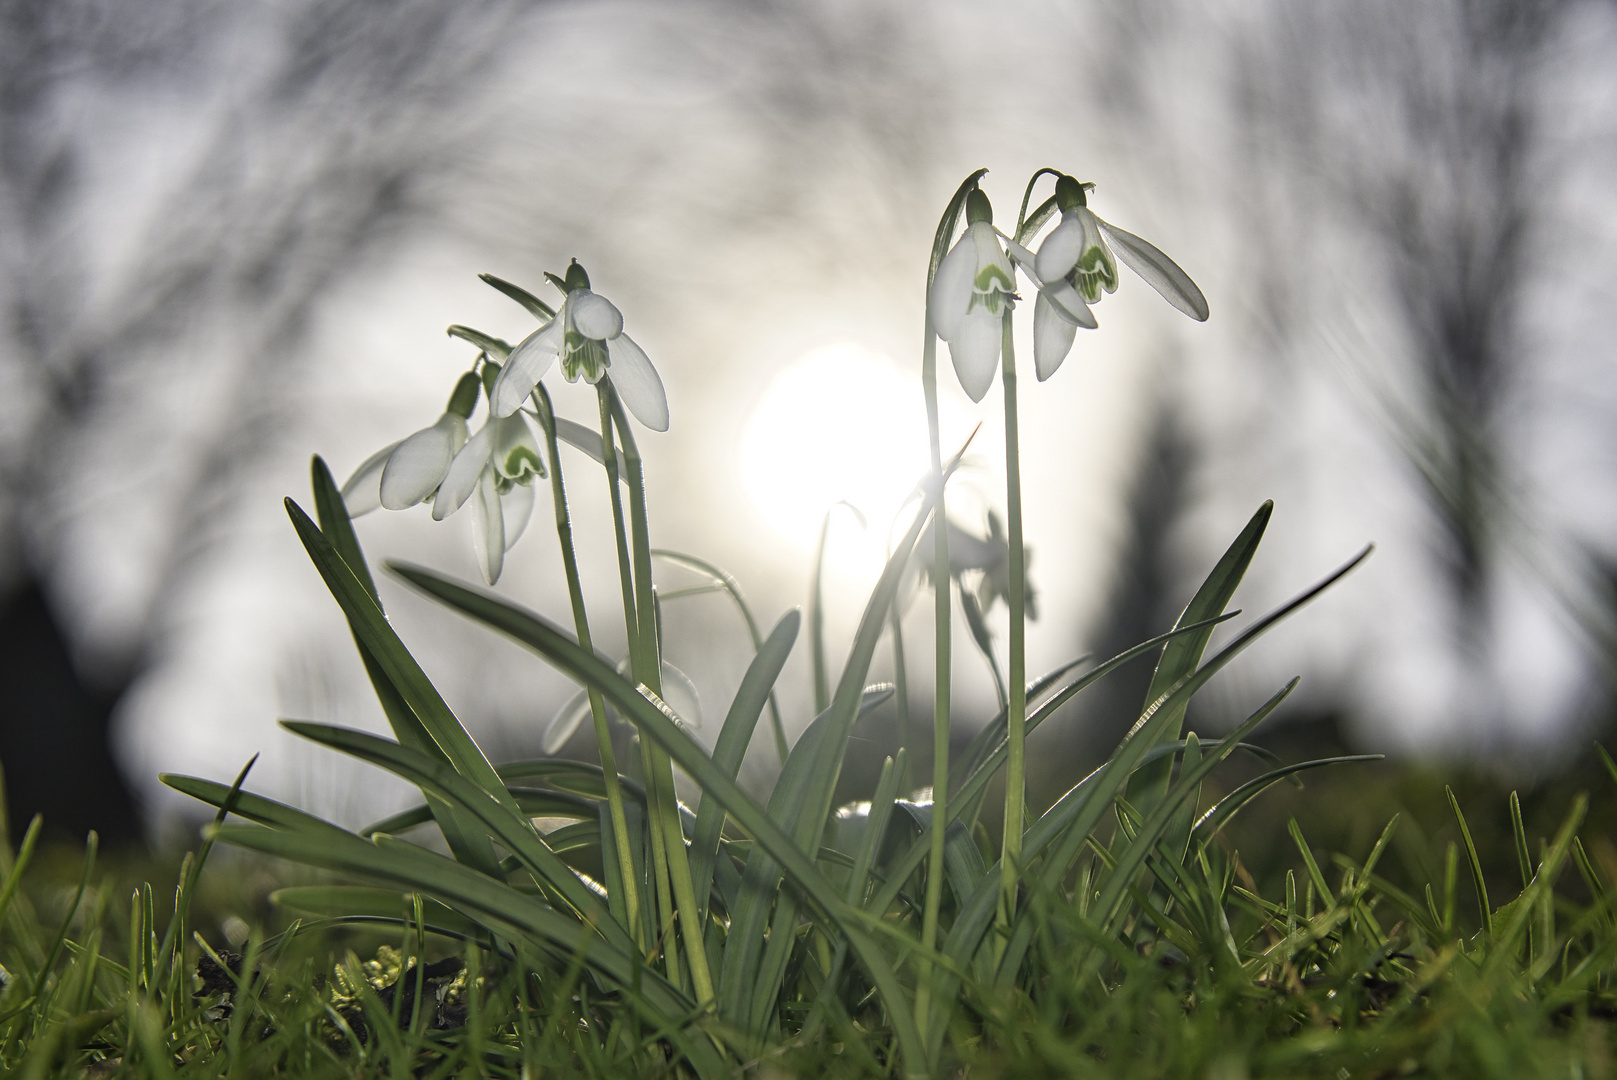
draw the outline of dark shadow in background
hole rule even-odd
[[[1127,498],[1127,529],[1116,560],[1113,587],[1089,649],[1098,663],[1167,630],[1190,599],[1172,555],[1171,535],[1176,513],[1187,504],[1195,453],[1172,398],[1159,392],[1146,447]],[[1103,763],[1141,714],[1158,654],[1152,652],[1130,662],[1084,691],[1070,707],[1067,744],[1059,756],[1062,768],[1049,782],[1060,785],[1063,777],[1080,776]],[[1071,784],[1070,778],[1059,790],[1046,793],[1054,799]]]
[[[11,843],[17,844],[34,814],[44,814],[47,838],[79,842],[93,828],[106,846],[126,847],[143,844],[143,822],[139,809],[111,756],[107,738],[108,719],[127,683],[104,690],[86,684],[76,671],[63,636],[37,579],[29,578],[0,604],[0,765],[5,766],[5,796]]]

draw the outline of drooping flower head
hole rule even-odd
[[[992,207],[985,193],[974,188],[966,198],[966,231],[938,267],[929,295],[930,320],[939,337],[949,344],[951,359],[963,389],[973,401],[980,401],[991,385],[1000,357],[1004,315],[1016,302],[1014,270],[992,222]]]
[[[500,417],[513,415],[557,358],[568,381],[583,379],[592,385],[607,377],[629,411],[645,426],[656,431],[666,431],[669,419],[665,388],[644,351],[623,330],[623,316],[612,303],[591,290],[587,271],[574,259],[563,278],[548,276],[566,295],[557,315],[517,345],[512,351],[489,396],[494,414]]]
[[[449,469],[451,461],[467,441],[467,421],[475,408],[482,388],[476,372],[468,372],[460,378],[441,417],[432,425],[386,447],[366,460],[344,484],[342,492],[350,516],[359,516],[380,506],[393,510],[401,510],[425,501],[438,489]]]
[[[1210,314],[1206,299],[1188,275],[1161,251],[1144,240],[1101,219],[1087,207],[1087,193],[1095,187],[1062,174],[1056,181],[1055,198],[1062,217],[1030,261],[1022,249],[1013,248],[1018,262],[1040,291],[1035,310],[1035,368],[1041,382],[1053,375],[1071,349],[1078,326],[1093,329],[1098,325],[1089,307],[1117,289],[1118,277],[1113,252],[1180,311],[1201,322]]]
[[[960,585],[963,592],[972,592],[981,612],[990,613],[996,601],[1008,601],[1010,594],[1010,544],[999,515],[990,509],[987,513],[987,536],[982,536],[950,519],[947,523],[950,574]],[[1038,618],[1036,596],[1031,584],[1024,581],[1024,600],[1026,616],[1032,621]],[[934,569],[927,558],[915,557],[914,564],[918,575],[931,583]],[[916,545],[916,552],[930,551],[935,523],[929,523]],[[1024,544],[1024,562],[1031,562],[1033,551]]]
[[[474,543],[485,578],[491,585],[499,579],[504,555],[523,533],[531,516],[534,501],[533,480],[547,475],[534,434],[520,411],[506,416],[491,414],[483,426],[456,454],[433,501],[433,518],[439,521],[458,510],[475,494]],[[499,364],[485,358],[482,379],[491,392],[502,370]]]

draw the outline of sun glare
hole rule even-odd
[[[752,413],[740,443],[740,468],[745,489],[764,518],[782,535],[805,550],[812,550],[825,512],[840,500],[854,505],[867,520],[870,545],[880,553],[890,522],[927,468],[925,420],[918,378],[907,376],[888,358],[856,345],[840,345],[813,352],[777,376]],[[835,558],[838,545],[827,548]]]

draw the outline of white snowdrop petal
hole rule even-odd
[[[401,510],[423,501],[439,486],[448,470],[456,450],[456,424],[464,432],[465,421],[456,414],[447,413],[432,425],[417,432],[401,442],[387,461],[380,482],[380,503],[389,510]]]
[[[1028,249],[1003,233],[998,233],[1011,259],[1027,276],[1037,288],[1044,288],[1044,280],[1037,274],[1036,266],[1036,256]]]
[[[669,411],[663,383],[643,350],[625,333],[608,342],[610,378],[613,386],[629,411],[645,426],[654,431],[667,431],[669,424]]]
[[[511,549],[523,533],[530,522],[535,502],[535,488],[533,484],[518,484],[500,498],[504,533],[504,546],[507,551]]]
[[[496,379],[490,398],[491,410],[495,416],[504,417],[516,411],[557,358],[564,338],[564,326],[561,318],[556,318],[527,337],[512,350]]]
[[[1040,245],[1035,262],[1035,269],[1041,279],[1048,282],[1065,277],[1077,264],[1084,247],[1084,230],[1081,218],[1073,212],[1063,213],[1062,220]]]
[[[473,518],[473,539],[475,552],[485,580],[490,585],[496,584],[502,569],[505,549],[503,515],[495,471],[491,465],[484,468],[478,481]]]
[[[565,703],[552,718],[542,737],[542,750],[547,755],[553,755],[557,753],[590,715],[591,708],[587,691],[581,691]]]
[[[975,292],[1014,291],[1014,270],[1001,244],[997,230],[988,222],[980,221],[971,226],[968,234],[973,240],[976,250],[976,273],[972,284]],[[992,276],[985,282],[985,271],[990,268],[997,269],[999,277]]]
[[[341,491],[347,513],[353,518],[370,512],[381,506],[380,491],[380,480],[385,467],[394,450],[401,444],[402,440],[390,444],[366,459],[343,484]]]
[[[1046,293],[1041,292],[1036,302],[1034,324],[1034,349],[1035,367],[1038,380],[1042,382],[1054,374],[1071,350],[1076,334],[1077,326],[1066,318],[1049,300]]]
[[[1189,276],[1165,254],[1143,239],[1097,218],[1101,230],[1114,247],[1119,258],[1179,310],[1198,321],[1206,321],[1210,312],[1205,297]]]
[[[1107,293],[1115,292],[1117,281],[1115,261],[1099,226],[1099,219],[1086,207],[1078,207],[1072,214],[1081,221],[1084,229],[1084,246],[1078,258],[1081,267],[1092,249],[1100,253],[1100,265],[1093,270],[1099,275],[1099,287]]]
[[[491,456],[496,469],[503,478],[520,480],[537,473],[543,466],[538,444],[521,412],[490,421],[490,426],[495,428]]]
[[[949,341],[951,356],[960,384],[973,402],[981,401],[991,385],[999,362],[1002,330],[1001,317],[982,308],[976,308],[967,314],[960,324],[955,338]]]
[[[488,463],[493,446],[493,431],[490,423],[486,423],[454,457],[434,499],[433,516],[435,520],[442,520],[462,506],[477,487],[480,477]]]
[[[975,245],[968,243],[969,233],[959,240],[940,265],[928,297],[933,328],[944,341],[953,341],[973,297],[972,282],[976,272]]]
[[[574,328],[585,337],[600,340],[616,338],[622,331],[623,320],[620,312],[611,302],[589,290],[573,290],[568,299]]]
[[[1079,292],[1063,279],[1058,279],[1054,284],[1041,291],[1041,298],[1047,299],[1056,313],[1078,326],[1088,329],[1097,329],[1098,323],[1092,310]]]

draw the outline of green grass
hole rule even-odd
[[[1227,547],[1172,629],[1111,659],[1070,663],[1024,682],[1020,488],[1012,482],[1003,567],[953,565],[942,511],[959,453],[945,459],[933,423],[933,461],[838,671],[810,619],[818,715],[789,746],[775,710],[776,683],[803,626],[792,610],[765,632],[732,577],[698,558],[653,548],[641,453],[609,369],[597,385],[598,429],[557,416],[541,383],[516,422],[546,468],[482,477],[481,511],[540,476],[548,482],[570,603],[570,627],[424,568],[389,564],[387,571],[464,619],[464,633],[506,635],[585,689],[599,752],[597,761],[489,761],[391,626],[342,494],[318,457],[312,469],[314,517],[288,499],[292,525],[348,624],[394,737],[288,720],[291,732],[404,779],[422,792],[419,806],[353,832],[252,792],[249,765],[234,782],[166,775],[163,782],[218,810],[197,854],[163,873],[96,868],[93,838],[79,865],[38,849],[39,823],[4,861],[0,909],[0,1068],[23,1077],[80,1076],[826,1076],[1607,1076],[1617,946],[1617,854],[1605,836],[1617,768],[1596,776],[1596,817],[1583,794],[1478,800],[1475,788],[1416,783],[1396,817],[1397,776],[1355,754],[1284,760],[1251,742],[1297,684],[1284,685],[1216,739],[1186,728],[1194,695],[1242,652],[1360,564],[1368,549],[1275,611],[1253,618],[1228,607],[1270,521],[1265,503]],[[756,649],[709,751],[661,696],[665,615],[654,573],[670,561],[731,595]],[[887,758],[860,805],[837,805],[857,723],[891,697],[908,703],[910,671],[898,662],[898,686],[869,684],[878,651],[901,655],[899,600],[916,564],[929,564],[935,611],[931,761]],[[1043,806],[1024,807],[1026,747],[1065,703],[1137,656],[1157,661],[1136,724],[1104,764]],[[590,645],[603,614],[584,605],[560,443],[585,451],[588,479],[607,486],[629,673]],[[1000,675],[993,640],[962,575],[1000,573],[1011,618],[1003,709],[953,756],[951,604],[960,597],[977,648]],[[522,347],[456,325],[479,353],[456,387],[490,396]],[[766,708],[782,767],[767,799],[749,797],[736,778]],[[935,275],[966,207],[984,224],[978,172],[950,200],[932,250]],[[1136,238],[1158,288],[1189,295],[1168,258]],[[220,912],[252,916],[241,957],[221,950]],[[1054,197],[1027,214],[1030,182],[1015,236],[1029,244],[1058,209]],[[921,379],[934,421],[938,364],[930,307]],[[542,321],[556,311],[514,284],[490,282]],[[576,262],[557,283],[569,313],[586,278]],[[1295,802],[1301,778],[1325,778],[1321,803]],[[694,809],[675,798],[676,767],[702,794]],[[1014,418],[1014,362],[1000,353],[1008,419]],[[604,359],[569,321],[565,347]],[[613,718],[635,732],[620,761],[612,739]],[[1233,636],[1210,653],[1213,628],[1232,619]],[[1000,294],[996,318],[1010,340],[1011,302]],[[934,784],[923,795],[908,778],[930,764]],[[1008,811],[991,830],[990,796],[1003,794]],[[1019,470],[1015,435],[1005,445],[1008,476]],[[597,296],[586,324],[610,329]],[[1242,812],[1273,798],[1279,818]],[[279,891],[247,886],[269,874]]]
[[[1617,1008],[1617,922],[1609,898],[1617,861],[1604,823],[1617,815],[1617,784],[1588,768],[1544,781],[1522,799],[1529,850],[1555,844],[1556,814],[1577,809],[1580,781],[1593,787],[1582,855],[1561,856],[1553,890],[1522,889],[1507,790],[1485,775],[1450,772],[1467,801],[1467,822],[1481,847],[1495,933],[1482,934],[1475,891],[1462,853],[1445,876],[1448,843],[1464,852],[1441,774],[1419,766],[1382,764],[1314,774],[1306,789],[1279,788],[1229,832],[1242,853],[1238,869],[1218,842],[1180,902],[1159,881],[1152,902],[1164,915],[1125,926],[1093,980],[1071,978],[1088,928],[1070,892],[1042,909],[1049,937],[1041,981],[1002,993],[970,982],[953,1018],[940,1071],[981,1076],[1253,1077],[1608,1076]],[[175,866],[101,866],[69,918],[83,854],[60,848],[35,852],[6,911],[0,953],[12,981],[0,1003],[4,1069],[17,1076],[303,1076],[482,1075],[637,1076],[681,1073],[668,1044],[568,957],[527,955],[520,966],[460,939],[355,918],[366,904],[290,866],[234,854],[201,875],[190,902],[189,923],[218,951],[227,915],[255,922],[261,979],[229,996],[254,1002],[225,1016],[223,993],[197,996],[198,942],[176,957],[181,978],[168,978],[160,951],[174,901],[168,889],[154,894],[152,922],[128,904],[145,880],[175,881]],[[864,982],[851,983],[845,1011],[810,1041],[800,1038],[813,993],[792,994],[778,1042],[761,1055],[770,1076],[876,1076],[890,1072],[891,1035]],[[423,980],[429,990],[449,989],[449,1007],[410,1008],[418,957],[469,961],[474,978]],[[299,881],[281,901],[341,903],[351,919],[339,925],[269,903],[266,888]],[[1344,839],[1344,850],[1309,846],[1325,887],[1321,890],[1286,826],[1295,820],[1301,833]],[[1222,928],[1193,913],[1219,895],[1235,959],[1221,953]],[[1394,806],[1398,825],[1366,882],[1363,870]],[[69,930],[35,1000],[45,957],[65,922]],[[406,966],[404,993],[377,993],[394,983]],[[1426,858],[1436,860],[1436,875],[1417,879]],[[139,972],[149,954],[157,969],[149,979]]]

